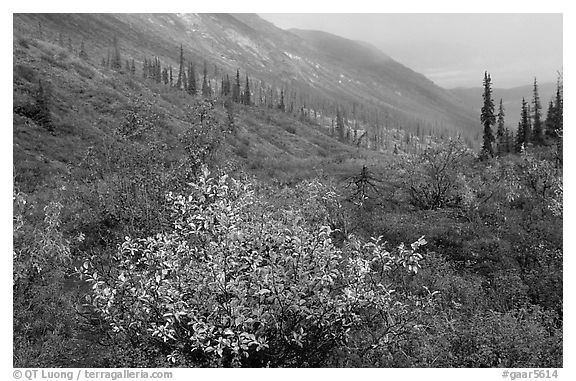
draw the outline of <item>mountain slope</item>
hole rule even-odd
[[[123,56],[134,58],[139,65],[145,57],[158,56],[163,63],[176,67],[181,43],[187,59],[194,61],[199,68],[205,60],[209,65],[208,77],[217,85],[223,73],[234,74],[237,69],[246,74],[258,83],[251,89],[255,94],[262,88],[264,94],[271,87],[288,89],[297,103],[334,115],[336,106],[352,114],[353,104],[361,105],[366,115],[387,127],[391,126],[412,129],[416,126],[435,126],[454,131],[471,133],[477,129],[476,115],[463,107],[451,93],[435,85],[423,76],[401,65],[373,47],[322,32],[292,30],[285,31],[253,14],[70,14],[64,15],[53,14],[49,15],[14,15],[14,28],[21,31],[34,30],[39,22],[48,30],[57,31],[74,36],[75,45],[84,39],[91,57],[105,57],[114,37],[118,35]]]
[[[128,123],[144,123],[158,132],[148,141],[153,144],[160,142],[172,162],[184,156],[184,148],[179,140],[182,134],[196,124],[189,116],[202,101],[201,96],[192,96],[187,93],[142,77],[140,67],[134,76],[123,70],[115,71],[97,64],[93,58],[81,59],[74,51],[57,44],[58,34],[44,26],[43,39],[31,37],[15,32],[13,44],[13,144],[14,182],[21,191],[33,192],[46,186],[53,187],[83,166],[90,152],[108,151],[110,143],[119,140],[118,132]],[[231,170],[247,168],[254,174],[271,177],[279,181],[301,179],[321,168],[329,170],[347,160],[358,156],[359,148],[340,142],[311,120],[264,107],[235,105],[233,109],[235,134],[223,136],[223,161]],[[52,124],[50,129],[35,117],[34,108],[40,83],[42,82]],[[214,101],[213,115],[218,125],[226,125],[228,118],[222,103]],[[382,155],[373,151],[361,150],[363,157]]]

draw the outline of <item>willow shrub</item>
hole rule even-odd
[[[331,229],[326,226],[314,228],[306,224],[298,211],[279,213],[263,206],[248,186],[225,176],[213,179],[205,169],[186,195],[169,194],[173,227],[170,231],[145,238],[125,238],[108,266],[101,266],[97,258],[88,258],[78,270],[93,287],[87,303],[106,321],[112,338],[118,342],[159,353],[176,366],[322,366],[337,349],[346,348],[351,333],[361,329],[367,311],[401,311],[402,298],[396,296],[387,275],[397,271],[417,272],[421,257],[417,248],[426,242],[422,239],[408,247],[402,246],[389,253],[378,239],[364,245],[354,238],[340,250],[331,241]],[[380,338],[393,340],[395,332],[391,329]]]

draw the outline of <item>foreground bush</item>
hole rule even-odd
[[[428,147],[422,154],[412,157],[402,164],[403,168],[403,186],[407,193],[411,204],[421,209],[435,209],[458,204],[460,200],[461,177],[466,159],[471,157],[470,151],[458,140],[451,140],[446,143],[433,147]]]
[[[58,200],[44,204],[21,192],[14,190],[13,197],[13,310],[13,342],[15,367],[42,367],[73,366],[78,360],[76,333],[75,329],[76,321],[72,298],[65,288],[64,284],[71,259],[71,252],[69,243],[60,232],[61,212],[63,206]]]
[[[386,280],[401,266],[413,274],[418,271],[421,256],[415,252],[424,241],[418,241],[409,248],[402,246],[392,254],[385,250],[379,240],[364,245],[353,239],[341,251],[332,244],[330,227],[314,228],[307,226],[297,212],[280,213],[259,203],[249,188],[226,176],[213,180],[206,171],[192,187],[189,196],[168,194],[172,207],[173,231],[142,239],[126,237],[109,266],[101,267],[96,258],[89,258],[78,271],[92,284],[93,292],[87,297],[93,309],[104,319],[116,343],[129,343],[138,350],[153,351],[179,366],[320,366],[350,341],[349,333],[365,330],[368,316],[376,318],[383,313],[390,318],[382,323],[403,320],[409,298],[398,296]],[[379,343],[393,342],[401,333],[397,330],[410,330],[410,324],[389,325],[377,337]],[[419,298],[414,295],[409,304]],[[430,296],[422,296],[430,302]]]

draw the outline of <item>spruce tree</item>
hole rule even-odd
[[[336,130],[338,138],[341,141],[345,141],[346,131],[343,118],[339,108],[337,108],[336,123]]]
[[[279,109],[283,112],[285,112],[284,92],[284,91],[285,90],[281,89],[280,100],[280,104],[279,102],[278,109]]]
[[[133,60],[132,58],[131,63],[130,72],[132,76],[134,76],[136,71],[135,64],[134,58]]]
[[[553,122],[554,130],[553,134],[555,138],[559,138],[563,133],[563,86],[562,79],[559,75],[557,82],[557,88],[555,97]]]
[[[542,121],[541,120],[541,108],[540,99],[538,94],[537,79],[534,79],[533,98],[532,102],[533,108],[533,119],[532,136],[532,140],[535,145],[542,145],[544,142]]]
[[[527,144],[532,142],[532,132],[533,134],[532,127],[532,120],[531,116],[532,114],[531,107],[530,103],[527,102],[527,113],[528,117],[527,122],[527,126],[524,131],[526,136],[524,138]]]
[[[505,145],[505,123],[504,119],[505,115],[503,104],[503,100],[500,99],[499,107],[499,111],[497,117],[497,130],[496,134],[497,148],[497,153],[500,154],[506,152]]]
[[[527,103],[523,97],[522,101],[521,114],[521,118],[519,122],[516,137],[516,152],[520,153],[525,149],[530,139],[530,124],[529,122],[530,118]]]
[[[174,86],[173,85],[173,70],[171,64],[169,67],[169,79],[170,87]]]
[[[547,112],[547,116],[545,122],[545,134],[547,138],[552,139],[556,137],[556,132],[555,134],[556,126],[555,120],[556,118],[556,111],[553,100],[550,100]]]
[[[555,107],[556,111],[556,117],[557,129],[560,134],[562,134],[563,130],[563,87],[562,80],[560,77],[557,84],[556,103]]]
[[[148,76],[148,62],[147,58],[144,58],[143,67],[143,78],[145,78],[145,80]]]
[[[154,59],[153,72],[153,77],[155,81],[155,82],[160,83],[162,79],[161,78],[161,66],[160,61],[158,57],[155,57]]]
[[[495,124],[496,120],[494,113],[494,103],[492,99],[491,78],[489,74],[486,71],[483,82],[484,88],[483,99],[484,103],[481,112],[481,116],[480,118],[484,128],[483,131],[483,143],[481,151],[481,156],[487,156],[492,157],[494,153],[492,144],[495,139],[492,130],[492,126]]]
[[[557,85],[555,112],[555,119],[556,149],[556,166],[557,168],[563,165],[563,86],[561,74],[559,74]]]
[[[113,53],[111,59],[111,63],[110,67],[115,70],[120,70],[121,68],[121,57],[119,44],[118,40],[116,36],[114,36],[113,39]]]
[[[240,102],[240,94],[241,90],[240,85],[240,80],[239,69],[237,69],[236,80],[236,81],[232,89],[232,98],[234,102]]]
[[[246,76],[246,81],[244,93],[244,104],[247,105],[251,105],[251,94],[249,86],[249,79],[247,75]]]
[[[184,69],[184,64],[183,47],[181,43],[179,62],[179,71],[177,80],[176,85],[176,87],[180,90],[185,82],[183,78],[185,74]]]
[[[162,80],[165,85],[167,85],[169,82],[169,78],[168,69],[165,67],[162,71]]]

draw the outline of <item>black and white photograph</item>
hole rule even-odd
[[[566,21],[563,12],[453,13],[367,13],[306,13],[189,13],[190,4],[180,13],[12,12],[12,131],[11,138],[12,212],[12,375],[14,379],[176,379],[180,367],[187,370],[185,379],[202,378],[189,368],[449,368],[492,368],[489,379],[564,379],[563,206],[564,143],[563,126],[563,28]]]

